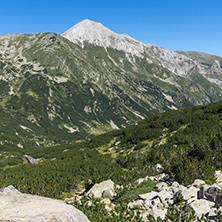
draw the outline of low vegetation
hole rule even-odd
[[[115,130],[99,136],[94,137],[87,142],[78,143],[73,145],[62,145],[54,147],[34,147],[28,143],[22,149],[15,145],[5,142],[0,146],[1,150],[1,160],[0,187],[4,187],[10,185],[14,186],[22,192],[57,198],[61,198],[64,192],[74,192],[78,191],[84,187],[88,190],[93,184],[107,179],[111,179],[117,184],[126,186],[139,178],[156,173],[153,166],[158,163],[162,164],[165,170],[170,176],[180,183],[185,184],[190,184],[197,178],[203,179],[208,183],[214,183],[214,171],[222,168],[222,159],[221,155],[222,149],[222,101],[211,105],[201,106],[158,114],[142,121],[135,125],[119,130]],[[139,192],[149,192],[155,185],[143,183],[139,188],[133,190],[127,189],[123,190],[116,200],[120,207],[126,202],[135,198]],[[41,162],[37,165],[22,165],[22,157],[23,153],[32,156]],[[20,143],[14,138],[8,138],[16,144]],[[0,140],[8,141],[5,134]],[[103,211],[97,213],[101,215]],[[90,219],[92,215],[87,215]],[[95,210],[99,208],[90,208]],[[7,151],[7,158],[5,154]]]

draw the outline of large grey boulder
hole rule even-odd
[[[221,207],[222,205],[222,191],[219,186],[218,187],[215,183],[215,185],[213,185],[206,190],[204,194],[207,200],[215,202],[216,206],[218,203]]]
[[[85,215],[81,211],[77,209],[73,206],[67,204],[62,201],[34,195],[26,194],[21,193],[12,186],[8,186],[8,187],[0,189],[0,220],[6,220],[20,222],[50,222],[68,221],[71,222],[87,222],[89,221]]]
[[[109,180],[104,181],[98,184],[97,182],[87,193],[86,196],[89,198],[96,198],[107,197],[112,198],[116,195],[114,191],[114,183],[113,181],[109,179]]]
[[[199,218],[203,215],[201,214],[205,215],[210,212],[211,208],[215,205],[214,202],[209,201],[204,199],[200,199],[196,200],[190,203],[189,206],[191,209],[195,211],[196,216],[198,216]]]

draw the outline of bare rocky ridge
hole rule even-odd
[[[201,60],[196,60],[197,55],[201,53],[193,52],[191,57],[189,52],[178,52],[170,51],[162,47],[157,46],[150,44],[145,44],[134,39],[127,35],[123,34],[117,34],[108,29],[101,24],[93,21],[88,20],[84,20],[71,28],[62,34],[62,36],[68,39],[72,42],[80,45],[84,48],[84,43],[88,43],[106,48],[112,48],[121,51],[123,51],[137,57],[146,58],[147,62],[152,63],[156,62],[158,63],[172,72],[179,75],[184,76],[194,71],[197,71],[207,78],[211,82],[221,85],[221,81],[216,81],[216,79],[209,77],[214,73],[211,71],[213,67],[214,72],[217,72],[219,76],[222,76],[221,63],[222,65],[222,58],[218,56],[214,56],[213,62],[212,60],[213,56],[206,54],[202,53]],[[207,62],[203,62],[207,59],[209,62],[209,56],[214,65],[209,69],[209,65]]]

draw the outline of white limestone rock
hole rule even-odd
[[[168,184],[164,182],[161,182],[157,184],[156,183],[155,188],[159,191],[166,190],[168,188]]]
[[[152,216],[153,216],[156,220],[159,216],[163,221],[167,212],[167,209],[161,209],[155,208],[157,209],[154,208],[150,214]]]
[[[188,199],[193,198],[197,199],[197,197],[199,189],[195,187],[191,186],[191,187],[183,191],[182,192],[182,193],[184,200],[190,200]]]
[[[104,197],[106,196],[103,196],[104,191],[107,191],[104,193],[108,193],[107,189],[109,189],[109,198],[112,190],[113,197],[115,196],[114,187],[114,183],[113,181],[109,179],[109,180],[104,181],[98,184],[97,182],[87,193],[86,196],[90,198],[101,198],[102,196]]]
[[[146,199],[150,200],[157,196],[158,196],[158,192],[152,191],[151,192],[144,194],[142,194],[138,195],[140,199],[146,200]]]
[[[170,198],[174,198],[173,197],[170,192],[164,190],[162,191],[158,194],[158,195],[162,203],[165,203],[166,201],[172,199]]]
[[[0,189],[0,220],[7,220],[19,222],[39,222],[58,221],[81,222],[87,222],[89,221],[85,215],[80,211],[73,206],[67,204],[62,201],[34,195],[26,194],[21,193],[12,186],[8,186],[8,187]]]
[[[193,186],[197,188],[199,188],[204,185],[207,184],[202,180],[198,179],[197,178],[191,186]]]
[[[197,200],[196,200],[190,203],[189,206],[192,210],[194,210],[196,215],[199,217],[201,217],[203,213],[205,215],[210,212],[210,210],[215,204],[216,203],[203,199],[199,199]]]

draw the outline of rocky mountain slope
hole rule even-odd
[[[113,32],[96,22],[85,20],[68,30],[60,36],[54,33],[40,33],[31,35],[21,34],[12,34],[0,36],[0,112],[1,118],[0,129],[3,134],[17,135],[23,138],[30,138],[37,144],[49,144],[80,140],[113,129],[124,127],[155,113],[189,106],[212,103],[222,98],[221,80],[222,70],[222,58],[195,52],[172,52],[166,49],[156,46],[139,42],[126,35],[120,35]]]

